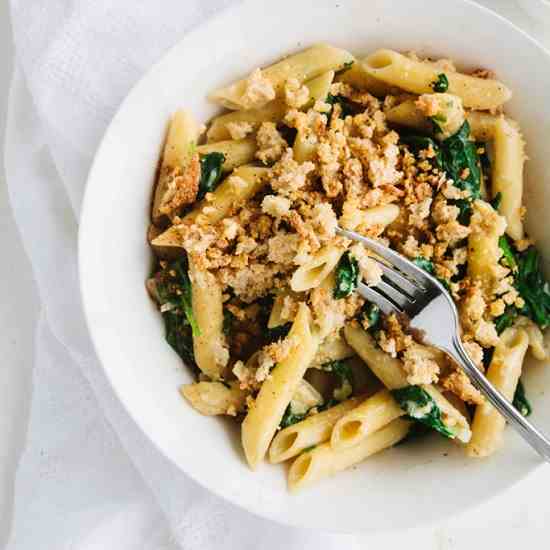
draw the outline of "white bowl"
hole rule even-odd
[[[164,340],[161,318],[145,292],[144,282],[151,269],[151,255],[145,240],[154,175],[170,113],[184,105],[204,121],[217,111],[205,98],[207,92],[293,51],[323,40],[360,54],[384,47],[452,58],[465,68],[490,67],[515,91],[507,110],[520,121],[527,140],[529,157],[527,195],[530,231],[544,251],[549,249],[550,235],[545,230],[545,208],[550,209],[550,187],[546,185],[550,152],[550,105],[546,99],[550,84],[550,57],[541,47],[507,21],[473,3],[460,0],[409,0],[393,1],[335,0],[331,2],[280,0],[276,2],[247,2],[225,12],[190,34],[149,71],[127,97],[112,122],[99,149],[89,177],[80,230],[80,271],[83,300],[93,341],[111,384],[132,417],[155,445],[184,472],[216,494],[256,514],[289,524],[340,531],[365,531],[377,529],[401,529],[437,520],[473,506],[515,483],[539,465],[539,458],[508,429],[504,450],[488,460],[468,460],[461,449],[439,438],[398,447],[374,457],[360,466],[291,497],[287,492],[284,467],[265,465],[253,474],[244,462],[237,430],[226,421],[199,416],[178,396],[178,385],[191,380],[191,374]],[[550,427],[550,407],[543,388],[550,388],[549,370],[533,367],[528,373],[526,384],[535,409],[533,420]]]

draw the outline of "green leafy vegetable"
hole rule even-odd
[[[449,84],[448,78],[447,77],[444,73],[440,73],[435,81],[430,84],[431,88],[436,92],[440,93],[444,93],[448,90]]]
[[[526,396],[524,386],[521,380],[519,380],[516,389],[513,399],[513,404],[516,409],[525,417],[529,416],[532,412],[532,407]]]
[[[307,413],[303,414],[294,414],[292,411],[291,405],[289,404],[286,409],[284,414],[281,420],[280,425],[281,428],[285,428],[303,420],[306,417]]]
[[[350,367],[342,361],[336,360],[325,363],[321,367],[322,370],[333,373],[338,378],[339,384],[333,391],[333,397],[337,402],[341,402],[351,395],[353,388],[353,374]]]
[[[166,340],[185,361],[194,362],[192,335],[200,335],[200,331],[193,314],[191,296],[191,282],[187,272],[188,268],[187,260],[184,255],[182,258],[169,264],[155,276],[155,286],[159,300],[160,308],[165,322]]]
[[[540,256],[534,245],[522,252],[517,251],[507,236],[499,238],[499,245],[503,253],[501,262],[508,267],[512,268],[514,277],[514,285],[525,302],[524,306],[520,308],[510,307],[495,321],[499,323],[497,331],[500,325],[505,328],[511,324],[509,319],[513,320],[519,314],[524,315],[531,319],[543,330],[550,325],[550,287],[543,274],[540,264]]]
[[[457,133],[442,141],[441,147],[443,162],[443,168],[447,174],[453,181],[455,186],[462,190],[466,190],[470,192],[469,198],[463,199],[458,199],[455,204],[460,208],[459,221],[464,224],[468,224],[471,214],[471,203],[475,200],[480,198],[481,192],[481,170],[479,157],[476,143],[470,139],[470,125],[466,120]]]
[[[309,452],[315,449],[317,445],[312,445],[302,450],[301,454],[308,452]]]
[[[441,411],[433,399],[424,389],[419,386],[413,385],[398,389],[392,390],[393,395],[399,405],[407,414],[411,418],[437,431],[446,437],[454,439],[456,435],[443,424]]]
[[[358,284],[359,274],[359,269],[357,260],[347,251],[346,251],[341,258],[336,269],[336,281],[333,293],[334,298],[339,299],[347,297],[354,291]]]
[[[223,153],[217,152],[213,152],[203,155],[200,160],[201,174],[198,193],[197,196],[197,200],[202,199],[208,192],[212,192],[216,188],[220,181],[222,173],[222,167],[225,161],[225,157]]]
[[[498,210],[500,207],[502,200],[502,193],[500,192],[499,191],[491,201],[490,203],[494,210]]]
[[[496,330],[499,335],[507,328],[513,325],[514,322],[518,316],[518,309],[514,306],[506,306],[504,313],[497,317],[496,317],[494,321]]]
[[[368,325],[368,331],[373,332],[379,329],[381,324],[381,312],[379,307],[375,304],[371,302],[365,302],[361,310],[360,315],[360,319],[367,321]]]
[[[423,257],[419,256],[413,260],[414,265],[415,264],[422,269],[431,274],[434,274],[435,270],[433,262]]]

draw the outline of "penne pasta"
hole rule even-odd
[[[407,379],[402,367],[401,361],[397,358],[393,358],[376,345],[372,337],[364,330],[360,327],[349,324],[344,327],[345,338],[348,343],[388,389],[396,389],[404,387],[408,385]]]
[[[499,274],[502,270],[499,265],[499,260],[502,254],[499,244],[499,239],[504,232],[505,224],[500,216],[496,215],[493,208],[486,202],[478,200],[474,204],[471,226],[471,231],[468,238],[469,259],[467,269],[472,280],[479,281],[486,296],[490,298],[499,279]]]
[[[383,389],[374,395],[368,398],[355,408],[343,416],[335,425],[331,434],[330,443],[331,447],[335,450],[345,449],[353,446],[357,444],[363,439],[401,416],[405,414],[387,389]]]
[[[524,358],[529,342],[526,332],[520,328],[508,328],[501,334],[499,342],[495,348],[494,354],[487,372],[487,379],[511,402],[520,377]],[[500,414],[489,402],[485,402],[476,408],[472,425],[472,437],[467,447],[467,454],[472,457],[487,457],[494,453],[502,443],[502,438],[506,421]]]
[[[435,67],[431,64],[409,58],[392,50],[384,49],[375,52],[362,61],[365,71],[373,77],[386,83],[409,92],[419,94],[430,93],[434,91],[433,86],[442,70]],[[481,110],[492,109],[500,106],[510,99],[512,92],[502,83],[492,79],[486,79],[455,72],[445,72],[448,82],[448,92],[461,98],[465,107]]]
[[[494,146],[494,159],[492,168],[492,195],[501,194],[501,201],[498,209],[500,214],[506,218],[507,224],[506,232],[512,239],[517,240],[523,238],[522,204],[523,190],[523,168],[525,157],[523,139],[515,122],[502,117],[497,120],[495,126],[493,148]]]
[[[383,97],[394,92],[395,88],[382,81],[375,78],[365,70],[363,63],[363,59],[353,61],[352,66],[341,74],[336,76],[336,80],[353,86],[357,88],[368,92],[377,97]]]
[[[320,444],[328,440],[334,425],[340,418],[360,404],[362,398],[356,397],[347,400],[322,412],[310,416],[303,420],[284,429],[277,433],[272,442],[269,449],[269,461],[272,463],[277,463],[285,461],[297,455],[306,449],[312,446]]]
[[[231,139],[231,134],[228,129],[227,125],[245,123],[249,124],[252,130],[256,130],[262,122],[273,122],[281,120],[284,116],[286,108],[283,100],[278,98],[266,104],[266,106],[257,109],[239,110],[223,114],[213,119],[207,131],[207,143]]]
[[[153,223],[159,224],[165,215],[161,208],[172,198],[175,177],[182,174],[193,159],[193,150],[200,133],[199,126],[193,116],[188,111],[179,110],[172,117],[169,127],[154,195],[152,210]]]
[[[393,446],[406,436],[410,428],[411,422],[401,419],[397,419],[385,427],[362,440],[359,444],[345,449],[337,450],[333,449],[329,443],[322,444],[309,451],[304,452],[293,462],[288,474],[288,486],[291,491],[295,491],[313,483],[357,464],[376,453]]]
[[[225,160],[222,168],[224,172],[229,172],[236,168],[249,163],[254,160],[257,147],[256,141],[253,137],[239,140],[226,140],[197,146],[197,152],[202,155],[214,152],[218,152],[224,154]]]
[[[255,469],[263,459],[285,411],[317,350],[318,340],[311,330],[311,315],[308,307],[302,302],[287,339],[291,343],[291,347],[285,359],[276,365],[269,376],[263,383],[253,405],[249,409],[242,425],[241,436],[246,459],[251,468]]]
[[[404,388],[409,385],[400,360],[391,356],[378,347],[370,335],[359,326],[346,325],[344,332],[347,341],[373,372],[389,390]],[[427,392],[441,411],[442,422],[457,439],[464,443],[468,442],[471,436],[471,432],[468,421],[443,395],[434,385],[421,385],[422,389]]]
[[[263,187],[268,173],[268,168],[246,165],[238,168],[219,185],[212,193],[211,201],[201,200],[194,209],[184,217],[182,224],[193,224],[199,215],[209,223],[214,224],[229,216],[231,211],[239,205],[253,196]],[[155,238],[151,244],[155,247],[176,248],[182,249],[183,245],[179,225],[174,225]]]
[[[296,269],[290,281],[291,289],[296,292],[301,292],[318,287],[325,278],[333,271],[345,250],[337,246],[329,246],[321,249],[314,255],[310,261]]]
[[[288,57],[277,63],[261,70],[262,84],[256,84],[270,87],[276,96],[281,93],[287,80],[296,79],[299,83],[303,83],[328,71],[341,69],[353,60],[353,56],[344,50],[333,47],[327,44],[318,44]],[[213,101],[231,109],[247,109],[253,107],[248,99],[250,95],[250,87],[255,85],[249,78],[240,80],[228,86],[215,91],[208,97]]]
[[[197,382],[197,383],[181,385],[179,392],[189,402],[192,407],[200,413],[207,416],[216,415],[229,415],[233,416],[245,410],[247,392],[239,388],[239,382],[231,382],[226,385],[220,382]]]
[[[222,377],[223,371],[229,360],[229,353],[223,330],[223,312],[222,289],[214,275],[197,267],[191,255],[189,261],[189,276],[192,283],[192,309],[200,332],[193,335],[193,348],[196,363],[200,370],[212,379],[216,380]]]

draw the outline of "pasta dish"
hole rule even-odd
[[[292,460],[288,474],[289,489],[295,490],[354,465],[387,448],[434,431],[464,447],[467,456],[486,457],[499,449],[506,423],[451,359],[411,330],[404,315],[384,315],[355,291],[359,281],[374,287],[384,278],[379,259],[362,246],[338,235],[337,228],[355,231],[393,248],[439,279],[453,298],[459,311],[464,347],[479,369],[526,416],[531,410],[521,378],[524,356],[529,352],[539,361],[547,358],[542,332],[550,323],[550,292],[541,270],[539,253],[523,228],[525,209],[522,204],[525,145],[519,126],[502,109],[512,92],[487,69],[460,73],[449,59],[432,60],[384,49],[359,59],[344,50],[320,43],[213,92],[209,98],[227,110],[202,127],[187,110],[176,111],[170,122],[157,176],[148,239],[155,256],[155,267],[147,286],[164,319],[166,340],[195,374],[197,381],[179,388],[184,399],[202,415],[230,415],[240,422],[244,456],[253,470],[267,458],[272,464]]]

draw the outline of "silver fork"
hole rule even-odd
[[[397,312],[406,314],[410,321],[410,326],[425,333],[430,344],[444,351],[461,366],[472,382],[522,437],[545,461],[550,462],[550,442],[544,435],[519,413],[516,409],[491,383],[470,359],[459,338],[459,319],[455,304],[446,290],[438,280],[396,252],[369,238],[356,233],[338,228],[337,232],[342,236],[362,243],[385,261],[379,263],[387,282],[383,281],[372,287],[359,283],[357,290],[364,298],[375,303],[385,313]]]

